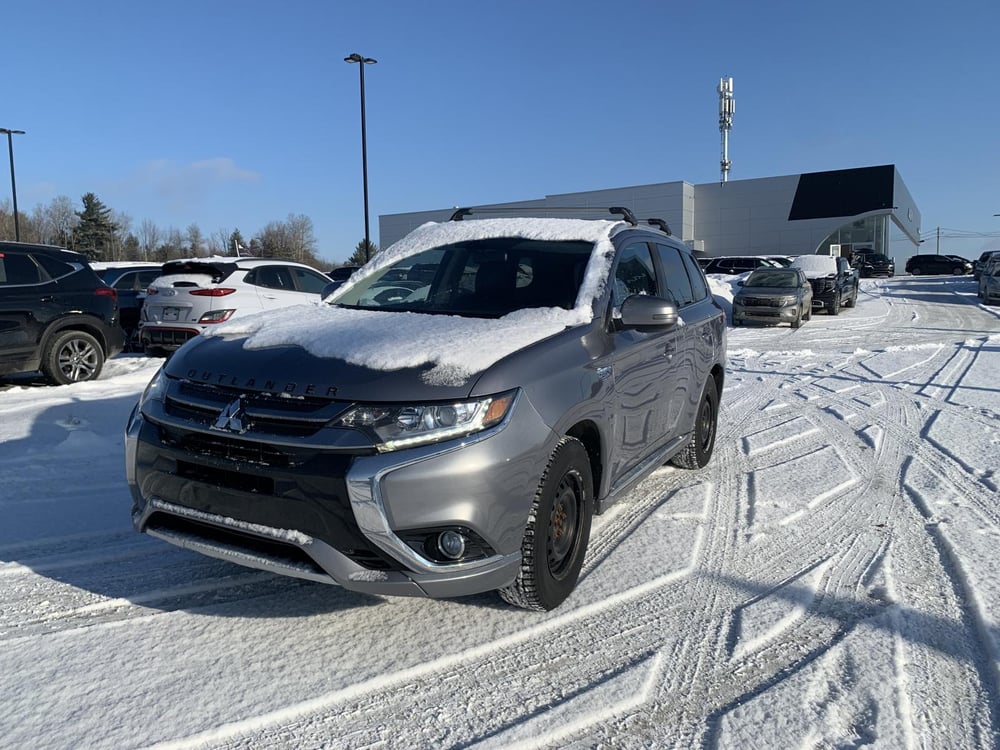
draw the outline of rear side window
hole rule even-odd
[[[149,271],[136,271],[123,274],[114,284],[115,289],[121,291],[128,291],[133,290],[138,291],[146,289],[154,280],[160,276],[160,270],[151,270]]]
[[[77,268],[70,264],[48,256],[39,254],[34,256],[37,262],[41,265],[51,278],[56,279],[66,276],[77,270]]]
[[[40,269],[29,256],[20,254],[0,253],[0,285],[8,286],[38,284],[42,281]]]
[[[689,253],[681,253],[681,257],[685,265],[692,288],[693,300],[698,301],[705,299],[709,294],[709,289],[702,270],[698,263]]]
[[[677,305],[681,307],[690,304],[695,300],[692,286],[680,252],[674,247],[656,244],[656,251],[659,258],[663,273],[663,280],[665,289],[670,292]]]
[[[293,280],[288,268],[283,266],[263,266],[252,270],[245,278],[246,283],[262,287],[276,289],[295,291],[295,286]]]

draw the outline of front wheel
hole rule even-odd
[[[717,429],[718,409],[718,396],[716,384],[713,377],[709,376],[704,387],[696,416],[693,433],[687,445],[671,459],[671,463],[678,467],[688,469],[698,469],[706,466],[712,456]]]
[[[959,266],[955,266],[952,270],[952,274],[956,276],[963,275],[965,274],[965,269]]]
[[[911,275],[917,276],[921,275],[921,271],[920,268],[914,268],[910,271]]]
[[[47,348],[42,363],[42,371],[51,382],[60,385],[93,380],[100,374],[105,360],[103,349],[95,337],[83,331],[69,330],[58,334]]]
[[[830,302],[827,309],[829,315],[839,315],[841,304],[841,297],[838,291]]]
[[[522,559],[520,571],[513,583],[499,591],[500,596],[510,604],[528,609],[543,611],[554,609],[568,597],[575,587],[582,565],[589,539],[594,503],[593,478],[588,454],[582,443],[574,438],[566,437],[555,448],[543,475],[530,511],[522,542]]]

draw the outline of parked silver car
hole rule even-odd
[[[763,268],[753,271],[745,280],[737,282],[739,288],[733,299],[733,325],[738,326],[748,321],[771,323],[788,322],[792,328],[799,328],[802,322],[811,319],[813,292],[812,285],[801,268]]]
[[[552,609],[574,590],[586,551],[593,513],[600,513],[665,462],[696,470],[712,457],[725,364],[726,320],[703,275],[684,243],[620,210],[627,220],[501,218],[426,224],[378,255],[322,304],[271,311],[223,324],[189,341],[167,361],[148,387],[127,423],[127,477],[134,501],[132,517],[136,529],[178,545],[237,563],[372,594],[447,597],[498,589],[507,602],[530,609]],[[384,280],[418,276],[425,282],[391,295],[371,294]]]

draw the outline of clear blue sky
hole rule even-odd
[[[935,227],[1000,234],[1000,152],[997,86],[1000,4],[995,0],[944,3],[884,2],[608,2],[601,0],[353,2],[338,0],[174,0],[168,3],[50,0],[6,4],[0,13],[4,68],[0,127],[25,130],[14,142],[19,209],[26,212],[63,194],[78,202],[89,191],[138,225],[147,218],[163,229],[198,225],[205,236],[238,228],[248,238],[268,223],[303,213],[312,219],[322,257],[344,261],[364,235],[358,66],[342,62],[352,51],[379,60],[365,72],[371,232],[378,243],[378,214],[535,198],[550,194],[679,180],[700,183],[718,180],[720,150],[716,87],[721,76],[734,76],[736,111],[730,143],[731,180],[895,163],[920,209],[932,253]],[[1000,239],[944,240],[940,251],[972,255]],[[10,198],[6,159],[0,159],[0,201]]]

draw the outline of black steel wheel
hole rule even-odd
[[[690,469],[698,469],[704,467],[710,460],[713,452],[717,429],[718,411],[718,396],[716,384],[714,378],[709,376],[704,387],[695,420],[694,428],[690,439],[687,445],[670,460],[672,464],[681,468]]]
[[[88,333],[76,330],[68,330],[57,334],[48,347],[42,360],[42,371],[52,383],[63,385],[92,380],[98,377],[102,369],[105,359],[104,351],[96,338]]]
[[[522,542],[522,562],[518,576],[513,583],[498,592],[507,603],[528,609],[544,611],[553,609],[565,600],[574,589],[581,569],[589,539],[594,503],[593,479],[588,454],[582,443],[574,438],[566,437],[558,444],[551,457],[542,478],[530,511]]]

